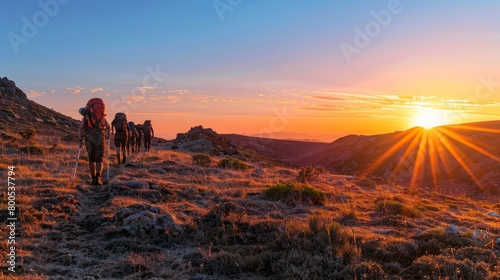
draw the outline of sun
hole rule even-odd
[[[443,125],[447,124],[445,117],[445,112],[441,110],[426,108],[419,108],[419,109],[416,113],[413,118],[413,125],[423,127],[427,129],[430,129],[434,127]]]

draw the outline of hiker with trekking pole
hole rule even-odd
[[[80,124],[78,139],[79,151],[85,142],[85,144],[89,160],[89,168],[92,178],[92,185],[103,185],[101,178],[103,167],[104,150],[106,145],[105,142],[105,135],[107,135],[109,142],[110,132],[110,126],[106,119],[106,114],[105,105],[102,99],[98,98],[92,98],[87,103],[86,107],[80,109],[79,113],[83,115],[81,126]],[[109,179],[109,144],[108,145],[108,170],[107,179]],[[72,180],[75,178],[72,175]],[[75,168],[75,174],[76,172],[76,166]]]

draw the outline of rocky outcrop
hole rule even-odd
[[[177,235],[182,233],[183,229],[174,216],[170,213],[162,211],[160,207],[156,207],[146,204],[136,204],[120,209],[115,213],[114,220],[120,223],[124,231],[125,231],[132,235],[141,237],[167,235]]]
[[[17,87],[15,82],[11,80],[6,77],[4,77],[0,79],[0,91],[2,95],[5,95],[17,98],[23,99],[27,99],[27,97],[25,93]]]
[[[226,138],[219,135],[213,130],[210,128],[203,128],[203,126],[192,127],[187,133],[179,133],[176,138],[172,143],[171,147],[175,146],[184,151],[222,156],[227,155],[239,155],[240,153],[237,148],[237,145]]]

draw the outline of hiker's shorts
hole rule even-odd
[[[117,148],[121,147],[125,148],[127,143],[127,138],[128,138],[126,134],[125,133],[117,132],[114,137],[115,148],[116,146]]]
[[[104,136],[102,132],[98,130],[92,130],[88,132],[87,133],[85,137],[85,143],[88,154],[89,162],[103,162],[105,145]]]

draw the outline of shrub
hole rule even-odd
[[[329,222],[329,223],[319,215],[314,215],[309,218],[309,227],[315,241],[314,243],[317,248],[322,251],[329,251],[335,255],[340,257],[344,264],[353,263],[360,259],[361,255],[361,248],[356,246],[354,236],[341,224],[335,221]]]
[[[314,188],[307,185],[298,185],[294,183],[291,182],[283,184],[279,183],[273,186],[269,186],[264,192],[265,197],[269,198],[269,199],[281,201],[292,205],[296,205],[299,203],[311,204],[316,205],[323,205],[326,200],[326,195],[320,191]]]
[[[12,117],[16,116],[15,115],[13,111],[11,109],[1,108],[0,111],[1,111],[11,116]]]
[[[300,169],[297,177],[297,181],[305,183],[306,182],[310,182],[314,180],[319,176],[320,172],[315,168],[311,166],[307,166]]]
[[[489,279],[490,274],[487,263],[481,262],[475,263],[469,259],[458,260],[450,256],[436,255],[438,256],[423,256],[419,258],[406,270],[402,278],[421,279],[485,279]]]
[[[217,166],[223,168],[229,168],[239,170],[246,170],[249,168],[248,164],[239,159],[233,158],[224,158],[219,162]]]
[[[46,149],[42,147],[34,145],[30,145],[30,146],[21,147],[20,151],[23,153],[31,155],[45,155],[46,153]]]
[[[356,184],[359,186],[365,188],[371,189],[375,189],[377,184],[376,182],[370,179],[366,178],[362,178],[358,180],[357,179]]]
[[[210,165],[211,161],[211,159],[210,155],[204,154],[196,154],[192,156],[193,163],[196,164],[203,165],[201,166],[206,166]]]
[[[422,213],[418,210],[406,205],[401,201],[390,199],[385,199],[376,201],[377,209],[378,212],[387,215],[399,215],[408,217],[413,218],[417,218],[422,217]]]
[[[35,130],[31,129],[26,129],[28,130],[21,131],[20,130],[19,135],[24,139],[28,141],[29,141],[35,136],[36,132]]]
[[[379,264],[374,262],[363,262],[347,266],[341,271],[335,275],[335,279],[355,280],[356,279],[386,279],[387,275]]]
[[[78,141],[78,136],[75,132],[74,134],[69,134],[61,137],[61,140],[64,141]]]
[[[449,248],[461,248],[466,247],[473,246],[477,245],[471,238],[463,235],[457,235],[448,233],[444,228],[431,228],[414,237],[418,241],[419,251],[420,255],[429,254],[440,254],[442,249]]]

